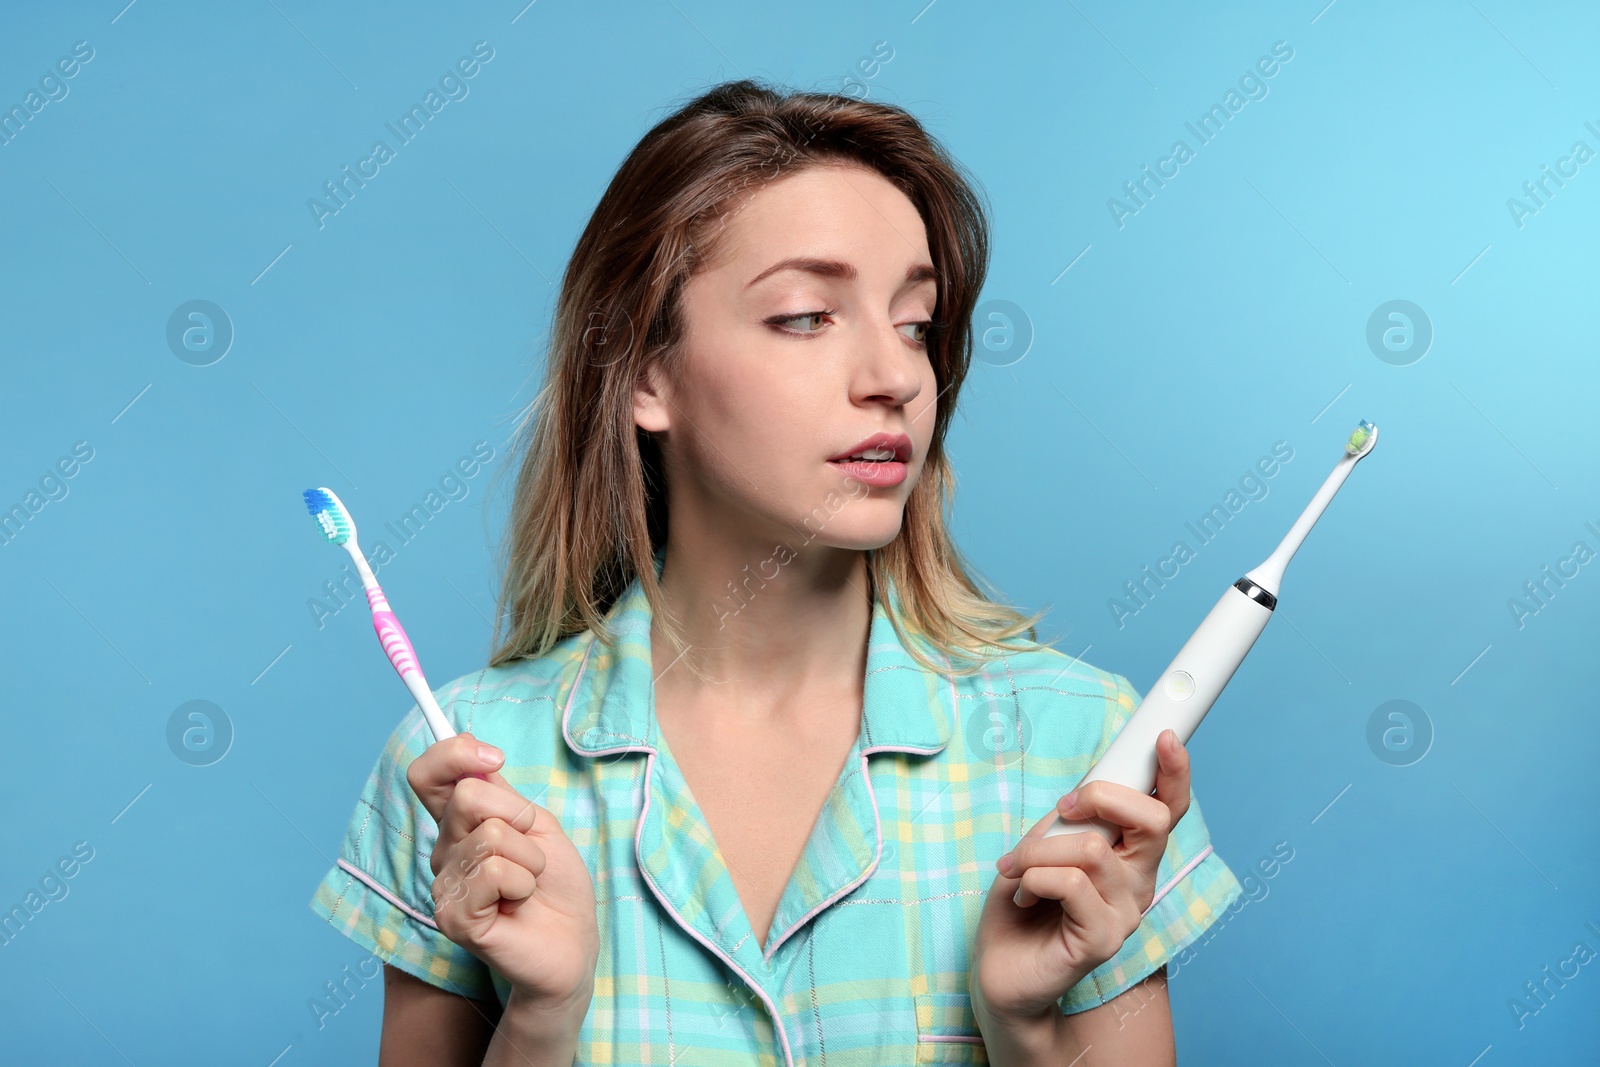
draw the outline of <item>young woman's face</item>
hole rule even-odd
[[[851,549],[880,548],[898,535],[906,500],[921,473],[934,426],[937,387],[925,324],[934,318],[938,292],[922,220],[910,200],[875,170],[827,164],[808,167],[736,199],[725,219],[718,262],[690,278],[683,293],[685,330],[684,389],[637,393],[634,421],[647,430],[660,431],[669,484],[669,521],[675,534],[729,536],[768,549],[781,543],[796,551],[813,542]],[[861,442],[876,434],[904,435],[899,456],[848,466],[830,460],[856,451]]]

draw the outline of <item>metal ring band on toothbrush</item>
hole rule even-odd
[[[1234,587],[1251,599],[1256,601],[1269,610],[1275,609],[1277,597],[1247,577],[1241,577],[1234,583]]]

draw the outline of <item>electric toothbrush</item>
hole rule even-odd
[[[1075,788],[1097,781],[1112,781],[1149,794],[1154,790],[1158,767],[1156,740],[1163,731],[1173,729],[1182,744],[1188,741],[1273,615],[1285,568],[1356,463],[1374,448],[1378,428],[1363,419],[1350,436],[1343,456],[1273,553],[1226,590],[1116,735],[1110,745]],[[1120,837],[1120,827],[1101,819],[1069,820],[1058,816],[1044,832],[1045,837],[1094,830],[1114,845]]]

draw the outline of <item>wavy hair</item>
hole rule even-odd
[[[855,164],[876,170],[911,199],[924,222],[938,286],[936,317],[949,325],[928,339],[938,385],[934,429],[921,476],[907,498],[901,530],[891,543],[867,553],[873,596],[888,591],[889,617],[914,658],[930,670],[969,675],[998,650],[1023,651],[1036,646],[1036,621],[980,592],[946,527],[946,514],[956,483],[943,443],[971,360],[971,316],[987,271],[990,239],[984,202],[959,165],[910,113],[899,107],[828,93],[777,90],[746,78],[710,87],[649,130],[623,161],[580,235],[563,275],[549,340],[546,377],[517,434],[518,473],[503,550],[493,665],[541,655],[569,635],[592,629],[608,647],[615,642],[603,617],[636,575],[668,639],[680,652],[685,648],[676,622],[665,614],[654,558],[667,532],[665,485],[656,438],[633,424],[633,394],[648,366],[656,365],[669,382],[682,386],[682,287],[700,266],[715,261],[719,237],[740,201],[780,177],[822,164]],[[923,642],[950,662],[938,663]]]

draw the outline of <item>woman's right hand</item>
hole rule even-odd
[[[583,1002],[590,996],[599,945],[595,895],[589,871],[552,812],[526,799],[497,772],[504,754],[485,760],[473,735],[462,733],[429,746],[407,769],[407,781],[440,828],[432,855],[434,918],[441,932],[507,978],[520,999],[555,1010]]]

